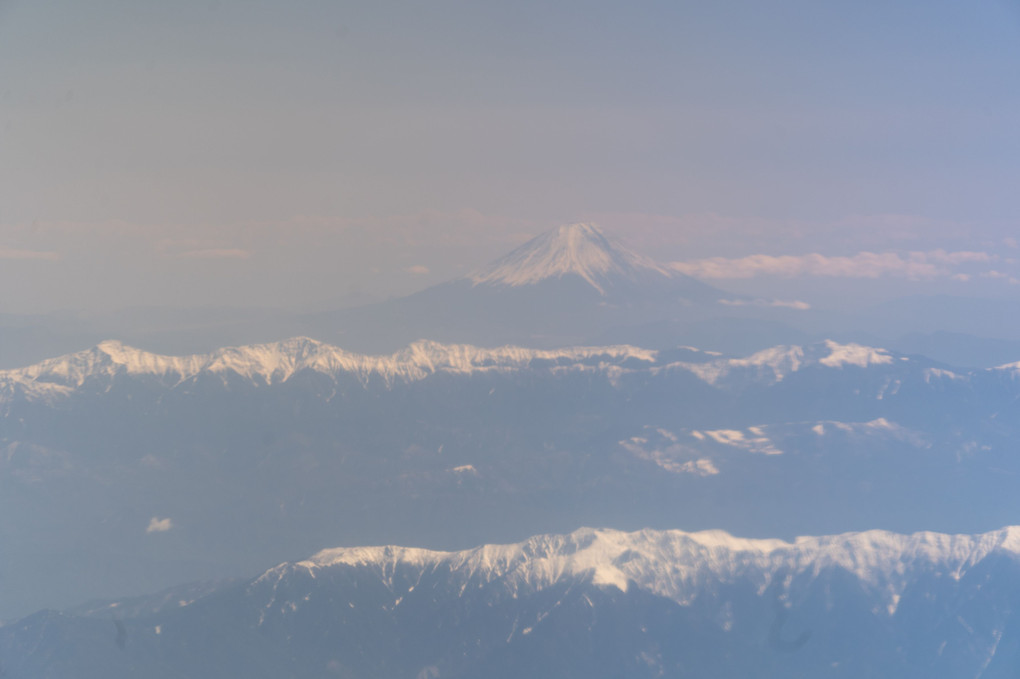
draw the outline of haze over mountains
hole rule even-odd
[[[764,676],[945,676],[1001,676],[1020,647],[1014,633],[1015,528],[1020,506],[1015,442],[1020,434],[1020,362],[971,369],[860,342],[826,339],[735,350],[773,338],[805,335],[782,320],[813,312],[729,295],[620,247],[591,225],[573,225],[547,233],[465,278],[379,305],[298,319],[323,334],[180,355],[157,354],[115,339],[0,373],[0,620],[0,666],[14,676],[202,676],[194,667],[225,667],[254,676],[377,676],[381,671],[411,676],[737,676],[764,666]],[[189,581],[250,577],[273,565],[317,553],[317,558],[233,587],[207,584],[174,591],[195,607],[155,604],[175,594],[123,603],[124,617],[112,626],[109,607],[54,614],[88,599],[141,595]],[[802,611],[814,643],[781,631]],[[417,549],[460,550],[525,540],[518,546],[444,555]],[[426,631],[443,602],[457,601],[455,615]],[[975,537],[846,533],[878,529],[905,534],[931,530]],[[682,339],[722,337],[727,345],[687,346]],[[99,645],[113,626],[133,642]],[[407,548],[323,551],[334,547],[381,544]],[[620,341],[582,346],[590,336]],[[840,535],[786,543],[800,535]]]
[[[330,679],[904,679],[1020,679],[1020,204],[1013,196],[1020,171],[1020,29],[1016,2],[436,2],[0,1],[0,679]]]
[[[995,318],[1010,313],[1002,300],[973,300],[937,297],[888,302],[869,310],[805,309],[798,301],[747,297],[720,290],[627,249],[591,224],[574,224],[543,233],[504,257],[467,275],[402,298],[326,312],[306,313],[269,309],[190,309],[136,308],[103,315],[52,314],[35,316],[0,314],[0,367],[15,368],[80,349],[113,338],[160,353],[180,354],[208,352],[223,346],[274,341],[296,336],[309,336],[364,353],[391,353],[419,339],[490,346],[508,344],[551,349],[564,345],[629,343],[652,348],[667,348],[681,343],[740,356],[777,344],[814,342],[833,337],[845,342],[870,343],[966,366],[989,367],[1020,358],[1020,337]]]

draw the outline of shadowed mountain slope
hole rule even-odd
[[[210,588],[183,588],[140,601],[110,602],[76,614],[42,612],[0,628],[0,656],[9,679],[109,679],[223,676],[368,679],[382,676],[467,678],[471,677],[702,678],[782,677],[936,679],[1013,677],[1020,646],[1020,528],[1007,528],[980,535],[902,534],[878,531],[783,541],[740,539],[723,532],[579,530],[565,535],[541,535],[517,544],[488,545],[454,553],[391,546],[329,549],[297,563],[284,563],[246,581]]]

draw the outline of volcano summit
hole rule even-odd
[[[466,276],[427,289],[413,295],[375,305],[320,316],[304,331],[359,351],[393,350],[421,338],[488,346],[512,344],[546,348],[587,342],[613,328],[680,320],[687,324],[733,310],[718,303],[728,294],[631,251],[591,224],[574,224],[555,228],[534,238],[494,262]]]

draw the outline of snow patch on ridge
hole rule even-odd
[[[678,444],[675,436],[669,433],[673,438],[665,437],[668,445],[662,446],[652,445],[646,437],[635,436],[618,442],[621,447],[637,459],[652,463],[665,471],[675,474],[691,474],[703,477],[718,475],[719,470],[711,459],[699,456],[697,451]]]
[[[865,368],[871,365],[888,364],[892,363],[893,358],[886,350],[873,348],[853,343],[844,345],[839,344],[831,340],[826,340],[825,345],[831,353],[818,361],[824,366],[841,368],[848,365]]]
[[[762,350],[744,358],[722,358],[699,363],[683,362],[673,363],[661,369],[681,369],[689,371],[708,384],[717,385],[728,379],[739,376],[752,381],[773,384],[781,382],[792,374],[810,366],[823,366],[827,368],[840,368],[851,366],[866,368],[871,366],[892,364],[894,358],[886,350],[855,344],[840,344],[830,339],[821,344],[805,347],[794,345],[782,345]]]
[[[747,431],[749,435],[745,435],[744,431],[738,430],[707,430],[702,432],[717,443],[737,448],[751,453],[769,455],[781,455],[782,451],[777,448],[761,427],[749,427]]]
[[[804,359],[804,348],[797,346],[785,346],[781,345],[757,352],[746,358],[719,359],[701,363],[678,363],[674,365],[688,370],[710,385],[714,385],[736,372],[750,373],[754,377],[771,383],[780,382],[788,375],[800,369]]]

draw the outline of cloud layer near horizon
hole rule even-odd
[[[412,293],[431,285],[467,274],[560,222],[539,222],[465,210],[454,213],[427,212],[360,219],[303,215],[283,222],[175,225],[171,224],[39,222],[0,226],[0,259],[23,260],[0,270],[0,283],[24,291],[0,311],[40,313],[56,309],[110,310],[132,306],[275,306],[307,310],[359,304]],[[636,252],[670,264],[675,270],[706,280],[730,280],[729,291],[769,299],[794,299],[817,305],[824,302],[817,284],[806,290],[796,280],[898,281],[883,291],[892,296],[919,282],[955,287],[964,282],[998,291],[1020,278],[1014,244],[1000,234],[980,240],[967,238],[965,225],[891,215],[850,218],[816,226],[704,215],[590,215],[605,231]],[[773,287],[766,291],[741,289],[741,279],[760,285],[767,279]],[[810,251],[806,254],[756,254],[770,252]],[[830,294],[846,295],[845,288]]]
[[[757,254],[736,258],[715,257],[689,261],[672,262],[669,266],[682,273],[702,279],[744,279],[762,276],[771,276],[788,278],[812,276],[873,279],[890,276],[921,280],[943,277],[955,277],[965,281],[970,274],[958,270],[963,265],[987,264],[999,259],[996,255],[977,251],[963,251],[949,252],[940,249],[923,252],[861,252],[851,256],[828,256],[818,253],[798,255],[775,255]]]
[[[52,251],[31,250],[6,247],[0,247],[0,260],[42,260],[55,261],[60,259],[59,253]]]

